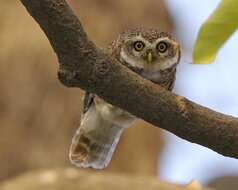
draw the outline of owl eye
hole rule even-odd
[[[168,48],[168,44],[165,42],[159,42],[157,45],[157,50],[161,53],[165,53],[166,52]]]
[[[144,49],[145,45],[142,41],[138,41],[134,42],[134,49],[137,51],[142,51]]]

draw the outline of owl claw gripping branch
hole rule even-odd
[[[127,112],[119,108],[108,103],[96,95],[86,92],[84,98],[84,106],[80,126],[73,138],[69,155],[71,162],[77,166],[86,168],[91,167],[97,169],[102,169],[106,167],[110,161],[117,144],[124,129],[132,125],[136,118]],[[180,59],[180,47],[177,41],[169,34],[156,29],[134,28],[135,29],[130,29],[120,35],[108,48],[108,52],[120,62],[143,77],[171,91],[175,82],[176,67]]]

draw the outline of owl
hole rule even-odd
[[[126,111],[119,108],[107,102],[96,95],[86,91],[83,102],[83,111],[80,125],[73,138],[69,155],[71,162],[77,166],[85,168],[91,167],[97,169],[102,169],[106,167],[110,161],[122,133],[124,129],[132,125],[132,124],[137,118]],[[120,36],[107,47],[107,52],[115,58],[122,64],[143,77],[163,87],[168,90],[172,90],[175,81],[176,67],[180,59],[180,47],[176,39],[166,32],[162,32],[156,29],[144,28],[143,27],[130,29],[119,35]]]

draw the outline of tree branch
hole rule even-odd
[[[42,189],[65,190],[93,190],[102,189],[109,190],[107,189],[123,190],[128,189],[145,190],[214,190],[214,189],[202,187],[200,184],[194,181],[184,186],[176,184],[171,183],[167,183],[158,181],[155,177],[143,176],[122,175],[114,173],[107,173],[109,172],[99,173],[91,172],[83,170],[79,170],[70,168],[63,169],[54,169],[28,172],[13,179],[7,180],[0,184],[0,190],[37,190]]]
[[[192,102],[180,96],[175,95],[159,86],[139,76],[131,71],[114,59],[110,57],[95,46],[88,38],[80,22],[68,5],[65,0],[20,0],[24,5],[32,16],[39,24],[47,36],[51,44],[57,55],[60,66],[58,74],[59,80],[65,85],[69,87],[79,87],[85,90],[95,93],[107,101],[126,110],[135,115],[153,124],[169,131],[180,137],[192,142],[205,146],[223,155],[238,158],[238,119],[218,113],[209,109]]]

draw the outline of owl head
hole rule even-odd
[[[133,67],[142,68],[146,70],[155,72],[161,70],[165,70],[174,66],[179,62],[180,56],[180,47],[178,43],[175,38],[174,38],[166,32],[162,32],[156,29],[134,28],[135,29],[130,29],[126,31],[120,35],[117,41],[118,47],[117,46],[118,53],[117,53],[121,61],[126,63]]]

